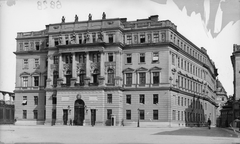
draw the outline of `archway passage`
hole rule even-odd
[[[77,125],[81,125],[82,127],[83,123],[85,114],[85,104],[83,100],[79,99],[75,101],[74,110],[74,124]]]

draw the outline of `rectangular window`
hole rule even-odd
[[[23,62],[23,69],[28,69],[28,59],[24,59]]]
[[[132,73],[126,73],[126,85],[132,85]]]
[[[180,120],[180,111],[178,111],[178,120]]]
[[[131,110],[126,110],[126,118],[127,120],[131,120]]]
[[[23,119],[27,119],[27,110],[23,110]]]
[[[181,111],[181,119],[183,122],[183,111]]]
[[[153,104],[158,104],[158,99],[159,101],[158,97],[158,94],[153,94]]]
[[[154,43],[158,43],[159,41],[159,34],[158,33],[154,33],[153,36],[153,41]]]
[[[59,62],[59,57],[58,56],[54,56],[54,64],[58,64]]]
[[[140,120],[144,120],[144,110],[139,110],[140,116]]]
[[[28,77],[26,76],[24,76],[22,77],[23,81],[23,85],[21,86],[26,87],[28,86]]]
[[[19,50],[22,51],[23,51],[23,43],[19,43]]]
[[[159,72],[153,72],[153,84],[159,84]]]
[[[79,44],[82,44],[82,34],[80,34],[78,35],[79,39]]]
[[[180,97],[178,95],[178,105],[180,105]]]
[[[139,103],[140,103],[144,104],[145,102],[145,95],[144,94],[140,94],[139,96],[140,100],[139,98]]]
[[[132,37],[133,36],[129,35],[127,37],[127,44],[132,44]]]
[[[108,53],[108,60],[109,62],[113,62],[113,53]]]
[[[107,94],[107,103],[112,103],[112,94]]]
[[[22,105],[27,105],[27,96],[23,96],[23,100]]]
[[[39,64],[39,59],[35,59],[35,69],[38,69],[40,65]]]
[[[37,105],[38,105],[38,96],[34,96],[34,104]]]
[[[127,104],[131,104],[131,95],[126,95],[126,102]]]
[[[52,99],[52,104],[57,104],[57,100],[56,96],[53,96]]]
[[[65,38],[65,44],[68,45],[69,43],[68,35],[66,35]]]
[[[183,97],[181,97],[181,106],[183,106]]]
[[[176,110],[172,110],[172,120],[176,120]]]
[[[158,52],[154,52],[153,55],[152,62],[154,63],[159,62],[159,53]]]
[[[39,86],[39,76],[35,76],[33,77],[34,79],[34,86]]]
[[[108,37],[109,43],[113,43],[113,34],[109,34]]]
[[[158,120],[158,110],[153,110],[153,120]]]
[[[186,99],[185,97],[184,104],[186,107]]]
[[[35,42],[35,48],[36,50],[40,50],[40,43],[39,42]]]
[[[172,54],[172,65],[175,65],[175,56],[176,55]]]
[[[55,46],[58,46],[59,45],[59,41],[58,38],[55,38],[54,41]]]
[[[34,115],[34,119],[38,119],[38,111],[36,110],[33,111]]]
[[[28,51],[29,49],[29,43],[27,42],[24,43],[25,51]]]
[[[107,119],[111,119],[112,111],[112,109],[107,109]]]
[[[132,54],[128,54],[126,55],[127,63],[127,64],[131,64],[132,62]]]
[[[140,53],[140,63],[145,63],[145,53]]]
[[[139,85],[145,85],[146,81],[146,73],[144,72],[140,72],[139,75]]]
[[[140,35],[140,43],[145,43],[145,35]]]
[[[96,33],[92,33],[92,42],[95,43],[96,41]]]

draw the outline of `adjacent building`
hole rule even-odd
[[[102,19],[97,20],[93,20],[90,14],[88,21],[79,21],[76,14],[74,22],[65,22],[64,16],[61,23],[46,25],[45,29],[40,31],[22,32],[18,32],[16,40],[17,44],[16,55],[16,76],[15,103],[17,124],[68,124],[71,118],[75,125],[106,125],[110,123],[112,125],[119,125],[123,122],[127,125],[135,124],[139,120],[141,124],[147,124],[149,123],[164,126],[186,126],[205,122],[209,117],[214,125],[216,121],[216,110],[218,105],[216,102],[216,78],[218,74],[215,65],[209,57],[205,48],[199,48],[177,31],[177,26],[169,20],[158,21],[158,14],[145,19],[138,19],[135,21],[129,21],[125,18],[119,18],[107,19],[104,12]]]
[[[231,119],[232,121],[238,118],[239,120],[240,118],[240,73],[239,75],[240,69],[240,45],[234,44],[233,47],[233,52],[231,58],[233,69],[233,76],[234,80],[233,82],[234,90],[232,106],[232,111],[231,109],[232,117]],[[240,125],[240,123],[239,125],[238,128]]]

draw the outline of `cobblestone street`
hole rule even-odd
[[[174,144],[235,144],[240,143],[240,140],[234,132],[230,130],[225,129],[213,128],[210,131],[206,128],[156,128],[118,127],[95,127],[67,126],[22,126],[4,125],[0,127],[0,138],[1,144],[3,143],[32,144],[32,143],[36,144],[40,143],[49,144],[57,143],[58,144],[81,143],[101,143],[122,144],[135,143],[147,144],[151,143]]]

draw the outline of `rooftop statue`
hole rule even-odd
[[[106,19],[106,15],[105,12],[103,12],[102,17],[102,19]]]
[[[78,22],[78,17],[79,16],[75,15],[75,22]]]
[[[62,16],[62,23],[65,23],[65,18],[66,17]]]
[[[89,12],[88,19],[89,21],[92,20],[92,16]]]

